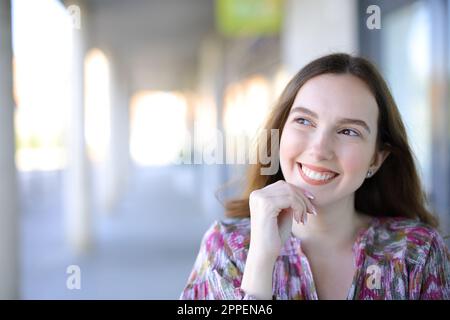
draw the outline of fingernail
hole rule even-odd
[[[314,198],[314,196],[308,191],[304,190],[304,194],[310,199],[313,200]]]
[[[317,216],[317,212],[315,208],[316,207],[312,207],[312,211],[315,216]]]

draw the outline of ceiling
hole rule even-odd
[[[122,64],[123,76],[129,79],[132,90],[153,89],[169,90],[193,87],[198,66],[198,50],[201,45],[203,38],[210,34],[214,34],[214,1],[206,0],[87,0],[88,20],[88,34],[91,45],[112,53],[116,62]]]

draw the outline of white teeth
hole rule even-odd
[[[314,180],[323,181],[328,180],[334,177],[337,174],[328,174],[320,173],[313,171],[309,169],[304,166],[301,166],[302,171],[306,174],[305,175]]]

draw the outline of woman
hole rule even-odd
[[[198,257],[180,299],[450,299],[450,267],[448,250],[437,229],[438,221],[425,207],[426,201],[399,112],[386,84],[374,66],[367,60],[345,54],[333,54],[318,59],[308,64],[289,82],[267,122],[266,129],[280,129],[280,141],[267,141],[269,147],[279,142],[279,157],[280,167],[274,175],[261,175],[261,163],[250,167],[247,189],[242,198],[227,202],[226,214],[233,219],[214,223],[204,236]]]

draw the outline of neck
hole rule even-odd
[[[327,206],[315,206],[317,213],[317,217],[308,213],[307,223],[303,224],[298,224],[294,221],[292,229],[293,234],[305,243],[312,243],[327,246],[345,246],[353,244],[356,236],[359,229],[365,226],[368,222],[368,218],[357,212],[354,207],[354,195]]]

